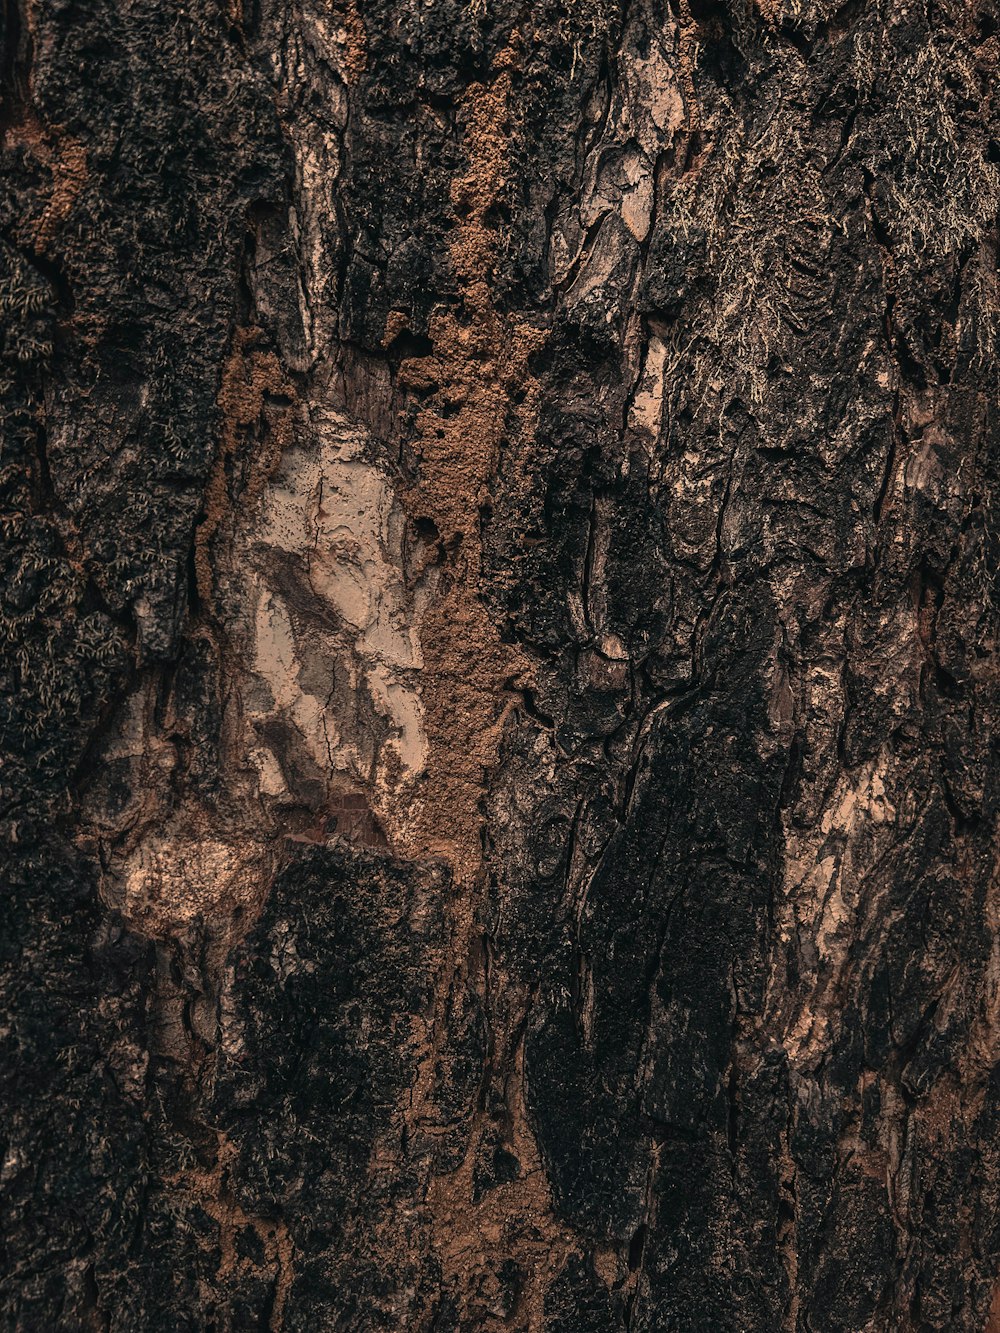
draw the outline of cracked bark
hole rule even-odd
[[[760,1330],[1000,1330],[997,727],[997,12],[993,2],[861,5],[812,0],[587,0],[525,8],[502,0],[293,0],[289,3],[12,0],[2,8],[1,350],[3,989],[3,1327],[88,1329]]]

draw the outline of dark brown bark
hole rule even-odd
[[[194,0],[189,4],[9,0],[3,10],[3,194],[0,203],[3,838],[3,1327],[89,1329],[812,1331],[1000,1329],[1000,901],[997,886],[997,221],[996,4],[802,0],[590,0],[523,7],[500,0]]]

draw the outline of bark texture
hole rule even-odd
[[[2,9],[0,735],[2,746],[2,1327],[14,1330],[424,1330],[428,1333],[843,1333],[1000,1329],[1000,880],[998,876],[998,257],[1000,16],[993,0],[187,0],[7,0]]]

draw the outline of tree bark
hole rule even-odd
[[[3,892],[3,1328],[116,1330],[739,1331],[1000,1330],[1000,881],[997,874],[998,747],[998,11],[994,0],[550,0],[188,0],[5,0],[2,33],[0,584]]]

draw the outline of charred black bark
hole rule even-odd
[[[312,1330],[976,1330],[1000,1328],[1000,902],[997,875],[997,223],[1000,171],[995,5],[588,1],[523,8],[500,0],[91,6],[11,0],[2,10],[0,739],[2,743],[4,1328]]]

